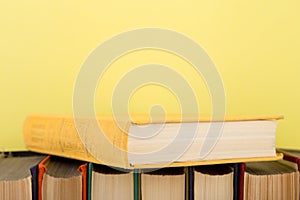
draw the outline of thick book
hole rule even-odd
[[[153,199],[158,200],[164,200],[168,199],[177,200],[181,200],[185,199],[186,195],[186,178],[185,171],[183,167],[179,167],[177,168],[163,168],[158,170],[145,172],[141,173],[141,200],[151,200]]]
[[[259,199],[264,200],[271,199],[275,199],[282,200],[280,199],[299,200],[299,173],[297,165],[288,161],[281,160],[279,161],[261,162],[245,163],[241,165],[240,172],[240,200],[254,200]]]
[[[176,115],[170,115],[165,118],[157,117],[152,118],[142,115],[136,115],[130,119],[124,118],[119,118],[116,120],[111,116],[101,116],[97,118],[79,118],[56,116],[28,116],[25,122],[23,130],[25,143],[27,148],[32,151],[87,161],[99,164],[114,166],[127,169],[142,168],[158,168],[167,165],[173,167],[197,165],[223,163],[230,163],[245,162],[259,160],[274,160],[278,159],[275,148],[275,138],[278,119],[282,118],[281,116],[259,117],[227,117],[224,119],[212,119],[208,117],[195,117],[193,116],[181,118]]]
[[[37,176],[38,170],[37,165],[41,162],[44,157],[42,156],[27,156],[25,157],[18,157],[0,158],[0,200],[16,199],[33,200],[37,200]]]
[[[39,200],[62,200],[66,199],[79,200],[87,200],[87,163],[76,160],[52,156],[47,156],[38,166],[39,170],[38,179],[38,194]]]
[[[298,167],[299,172],[300,170],[300,150],[290,149],[277,149],[277,152],[279,152],[283,154],[283,159],[288,161],[296,163]]]
[[[133,171],[121,169],[113,168],[108,166],[96,164],[90,164],[89,171],[90,169],[89,178],[90,182],[88,191],[90,192],[89,199],[99,199],[120,200],[118,199],[127,200],[134,200],[134,175]]]
[[[189,187],[189,195],[188,200],[196,200],[217,199],[230,200],[235,199],[234,191],[238,189],[235,185],[235,165],[222,165],[209,165],[192,167],[189,171],[189,180],[190,178],[188,189]]]

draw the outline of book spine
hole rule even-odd
[[[188,200],[194,200],[194,167],[189,167],[187,168],[188,170],[187,184],[186,187],[188,191],[187,198],[188,196]]]
[[[32,167],[31,166],[30,170],[32,178],[32,200],[38,200],[38,165],[36,165]]]
[[[31,116],[26,119],[23,127],[24,141],[27,148],[32,151],[80,160],[101,164],[109,165],[124,168],[129,168],[127,149],[127,134],[124,134],[113,122],[106,120],[99,122],[101,125],[101,132],[100,130],[98,122],[90,119],[77,119],[65,117],[45,116]]]
[[[82,175],[82,200],[87,200],[87,163],[82,165],[78,168],[78,170]]]
[[[46,170],[45,164],[50,158],[50,156],[47,156],[46,158],[42,160],[38,166],[38,200],[42,200],[42,185],[44,173],[45,173],[47,169]]]
[[[134,179],[134,200],[140,200],[141,198],[141,185],[140,180],[141,182],[140,175],[140,171],[137,169],[135,169],[133,173]]]
[[[237,199],[242,200],[244,199],[244,180],[245,174],[246,164],[244,163],[240,163],[239,168],[239,188],[238,186],[239,190],[238,189],[239,193],[238,195],[240,197]]]
[[[234,190],[233,195],[234,195],[233,198],[235,200],[239,200],[239,183],[240,185],[239,181],[240,175],[239,171],[241,170],[239,168],[240,164],[238,163],[236,163],[234,164],[233,165],[234,176],[233,185]]]
[[[93,165],[92,163],[88,163],[87,172],[87,200],[91,200],[92,196],[92,177]]]

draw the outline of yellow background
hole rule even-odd
[[[272,115],[283,114],[286,118],[280,122],[276,141],[278,147],[300,148],[299,120],[300,106],[300,11],[300,1],[244,1],[202,1],[198,0],[180,1],[176,0],[168,1],[153,0],[149,1],[61,1],[30,0],[26,1],[1,1],[0,10],[0,87],[1,91],[0,118],[1,125],[0,134],[0,150],[23,150],[22,125],[26,116],[30,114],[72,114],[72,97],[74,84],[81,65],[94,48],[114,35],[129,30],[146,27],[157,27],[170,29],[186,35],[201,45],[214,61],[222,77],[226,93],[227,104],[226,109],[228,114],[259,115]],[[125,72],[135,66],[153,62],[168,65],[179,71],[194,86],[202,113],[209,113],[211,108],[209,95],[204,83],[196,79],[188,63],[171,54],[151,50],[129,54],[117,60],[101,81],[107,86],[98,88],[95,94],[95,106],[97,113],[109,113],[112,109],[108,106],[112,87]],[[129,103],[129,111],[139,113],[148,112],[152,105],[162,104],[167,112],[178,112],[180,107],[174,95],[164,88],[156,86],[147,86],[135,92]]]

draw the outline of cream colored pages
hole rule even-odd
[[[32,177],[30,172],[30,168],[38,164],[44,157],[38,156],[33,156],[31,157],[20,157],[0,158],[0,200],[17,199],[28,200],[32,200]]]
[[[277,121],[273,120],[261,120],[257,121],[241,121],[221,123],[217,122],[170,123],[164,124],[134,125],[130,126],[128,141],[128,149],[129,151],[128,158],[130,162],[135,165],[146,164],[169,163],[176,161],[181,162],[191,161],[212,160],[239,158],[275,156],[275,137],[277,125]],[[206,155],[201,155],[206,144],[211,141],[214,141]],[[223,126],[217,131],[213,128]],[[220,135],[215,135],[216,131]]]

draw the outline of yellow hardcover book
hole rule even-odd
[[[134,115],[130,119],[125,117],[101,116],[94,118],[79,118],[60,116],[35,115],[26,118],[23,129],[25,143],[27,148],[32,151],[72,158],[86,161],[129,169],[136,168],[153,168],[166,166],[173,167],[207,164],[242,162],[247,162],[263,160],[274,160],[282,158],[282,154],[276,154],[275,141],[277,122],[283,116],[243,117],[212,118],[207,116],[191,116],[169,115],[164,117],[158,116]]]

